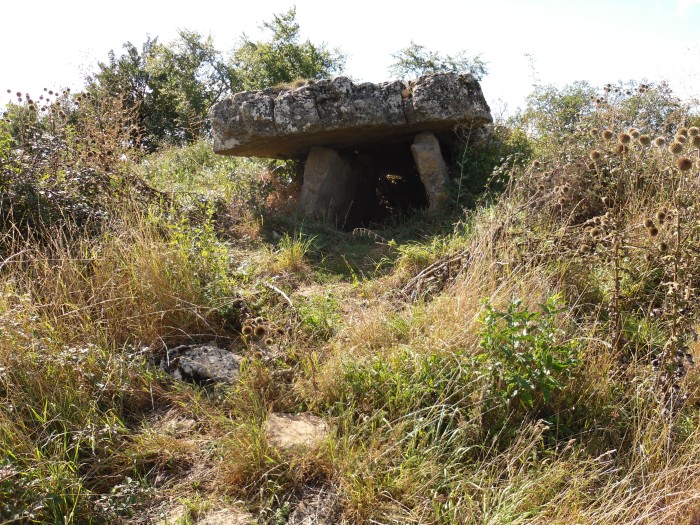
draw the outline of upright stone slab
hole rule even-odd
[[[307,216],[324,219],[341,227],[345,224],[347,216],[351,208],[356,191],[356,180],[358,175],[354,169],[350,160],[346,155],[342,155],[334,149],[316,146],[311,148],[305,166],[303,183],[300,202],[303,211]]]
[[[445,203],[447,196],[447,188],[449,180],[449,175],[447,167],[442,155],[440,145],[438,140],[432,133],[424,132],[416,136],[414,142],[411,146],[411,151],[421,180],[426,190],[430,209],[436,210],[442,207]]]

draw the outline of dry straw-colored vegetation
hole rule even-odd
[[[293,215],[293,171],[286,165],[215,157],[205,141],[142,155],[130,114],[117,98],[62,94],[37,103],[25,96],[0,122],[0,221],[0,523],[154,523],[178,504],[184,509],[178,523],[194,523],[209,510],[236,502],[266,523],[284,523],[306,491],[321,488],[333,496],[333,519],[339,523],[660,523],[700,523],[700,378],[696,367],[700,254],[700,132],[693,108],[674,99],[664,86],[605,87],[600,94],[580,87],[564,92],[543,88],[532,96],[528,111],[456,157],[463,170],[456,189],[487,181],[475,207],[476,193],[455,195],[454,211],[445,218],[422,213],[355,232],[339,232]],[[213,341],[245,357],[240,382],[229,387],[176,382],[154,365],[164,348],[184,342]],[[314,412],[332,425],[331,435],[316,447],[281,452],[268,443],[264,429],[269,412]]]

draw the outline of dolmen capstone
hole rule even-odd
[[[493,120],[478,82],[470,74],[440,73],[422,76],[415,81],[355,84],[345,77],[305,82],[300,85],[237,93],[215,104],[210,111],[215,152],[224,155],[249,156],[305,160],[300,202],[305,215],[323,218],[341,227],[361,223],[371,217],[382,199],[385,206],[400,205],[406,198],[400,192],[380,191],[382,186],[404,183],[405,194],[421,195],[425,205],[436,210],[444,204],[449,176],[440,145],[453,134],[456,126],[465,124],[475,129]],[[408,202],[413,205],[420,201],[420,196]]]

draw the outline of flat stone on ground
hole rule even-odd
[[[311,447],[317,445],[325,439],[329,432],[329,426],[324,420],[317,416],[310,414],[295,414],[269,413],[266,429],[266,436],[269,444],[280,450],[290,450],[298,448]]]

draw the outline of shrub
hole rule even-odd
[[[480,347],[483,351],[477,358],[484,365],[491,382],[490,393],[509,401],[516,400],[527,408],[532,408],[538,399],[545,403],[549,402],[553,393],[563,388],[565,380],[579,363],[576,341],[564,339],[564,332],[557,326],[555,317],[562,309],[558,297],[552,296],[541,307],[541,312],[532,312],[518,299],[512,299],[504,311],[497,310],[487,303],[481,318]]]

